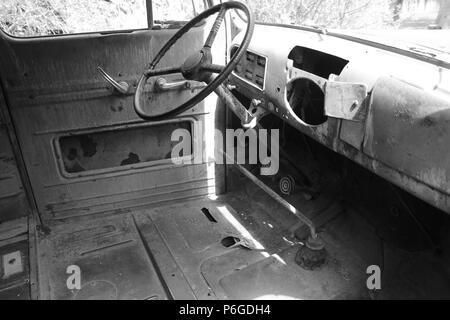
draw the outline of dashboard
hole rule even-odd
[[[368,43],[292,27],[257,25],[247,53],[229,78],[229,86],[244,106],[251,107],[251,101],[258,101],[258,108],[265,110],[261,114],[272,114],[282,119],[293,127],[336,152],[341,154],[436,207],[450,213],[450,150],[448,146],[450,136],[450,68]],[[357,86],[366,88],[366,94],[347,109],[341,111],[342,101],[351,102],[353,91]],[[231,56],[244,35],[238,35],[233,41],[230,51]],[[354,105],[358,106],[353,113]]]

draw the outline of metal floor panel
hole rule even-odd
[[[329,255],[326,265],[319,270],[312,272],[303,270],[295,262],[295,255],[301,244],[292,237],[289,231],[274,220],[270,215],[283,216],[283,211],[271,212],[268,204],[265,209],[251,201],[244,203],[241,195],[229,194],[217,200],[199,199],[159,208],[145,209],[114,217],[94,219],[90,216],[82,221],[61,224],[52,228],[52,235],[40,239],[38,243],[41,298],[62,299],[249,299],[278,298],[313,299],[368,298],[366,284],[366,262],[354,251],[352,246],[343,246],[345,242],[333,237],[337,229],[330,234],[325,232],[324,237]],[[66,269],[68,265],[78,265],[82,273],[82,290],[69,290],[66,285],[67,278]],[[226,247],[223,240],[230,237],[242,240],[243,246]],[[370,238],[363,243],[374,242]],[[340,224],[335,224],[340,229],[344,230]]]
[[[269,254],[260,237],[236,218],[239,214],[230,206],[220,201],[194,201],[178,205],[141,212],[137,220],[147,219],[147,223],[152,223],[163,241],[167,252],[167,256],[171,256],[175,262],[179,271],[188,284],[196,299],[222,299],[229,298],[221,288],[214,285],[219,279],[220,275],[233,272],[235,267],[228,266],[214,262],[223,257],[227,257],[236,264],[242,267],[264,259]],[[292,242],[282,240],[279,230],[272,230],[272,239],[279,237],[279,241],[270,241],[282,245],[275,251],[279,251],[291,246]],[[228,248],[221,242],[229,236],[244,241],[246,246],[237,246]],[[211,275],[211,264],[218,268],[225,266],[224,270],[215,270]],[[150,240],[148,244],[152,252],[158,249]],[[179,288],[168,283],[168,287],[172,288],[175,296]],[[213,221],[202,211],[206,210],[213,217]],[[159,256],[155,253],[155,259],[159,261]],[[144,233],[142,237],[147,238],[148,234]],[[165,263],[157,263],[162,267]]]
[[[91,219],[85,222],[69,223],[53,228],[51,235],[38,239],[39,266],[40,298],[49,299],[167,299],[168,295],[142,242],[132,216],[120,216],[106,219]],[[68,266],[79,266],[81,273],[81,289],[68,289],[67,280],[71,274],[66,273]]]
[[[197,200],[177,205],[138,211],[129,214],[113,217],[92,219],[55,225],[49,236],[41,236],[38,241],[40,298],[49,299],[229,299],[224,290],[218,284],[222,277],[247,266],[265,259],[269,256],[293,246],[294,242],[277,227],[268,227],[255,233],[258,223],[246,225],[238,216],[243,216],[221,201]],[[81,271],[81,290],[68,289],[66,282],[70,274],[66,273],[67,266],[78,265]],[[244,246],[226,247],[221,240],[230,237],[244,241]],[[226,257],[227,263],[221,262]]]

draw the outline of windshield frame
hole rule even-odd
[[[347,33],[341,32],[335,29],[330,29],[320,26],[286,24],[262,22],[256,21],[255,24],[258,25],[269,26],[301,30],[338,38],[359,43],[395,53],[399,54],[422,61],[433,64],[439,67],[450,69],[450,53],[448,54],[449,58],[448,60],[440,58],[443,55],[437,55],[433,57],[424,52],[420,52],[410,49],[420,45],[416,43],[412,43],[408,46],[394,45],[372,40],[355,35],[351,35]],[[234,12],[241,21],[245,23],[245,18],[244,20],[238,10],[234,10]],[[436,51],[439,49],[429,48]],[[344,30],[350,32],[353,30]]]

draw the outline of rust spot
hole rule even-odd
[[[409,110],[405,109],[397,109],[394,114],[396,118],[398,118],[402,120],[409,121],[413,120],[414,117]]]
[[[6,156],[0,156],[0,161],[5,163],[8,164],[14,164],[15,162],[15,161],[14,157]]]
[[[129,153],[128,158],[124,160],[121,162],[121,166],[124,166],[139,163],[141,162],[138,155],[134,153],[130,152],[132,153]]]
[[[122,105],[114,106],[113,104],[110,109],[114,112],[122,112],[124,109]]]

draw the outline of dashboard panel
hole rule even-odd
[[[356,162],[371,171],[438,208],[450,213],[450,150],[448,146],[450,131],[447,124],[450,118],[450,68],[392,50],[387,46],[382,46],[288,26],[257,25],[246,56],[242,59],[240,67],[230,75],[229,84],[239,96],[245,97],[246,101],[258,101],[258,107],[282,119],[288,124],[322,144]],[[368,95],[361,107],[363,119],[356,121],[328,116],[323,112],[324,102],[327,98],[327,85],[331,82],[362,84],[367,88]],[[233,40],[231,52],[242,41],[243,33]],[[258,57],[265,57],[264,74],[257,62]],[[256,74],[263,75],[263,85],[256,83]]]
[[[264,90],[265,86],[266,70],[267,62],[267,58],[253,51],[247,50],[244,56],[238,64],[233,72],[235,76],[239,77],[240,79],[261,90]],[[231,50],[231,56],[235,53],[238,48],[239,47],[235,46]]]

